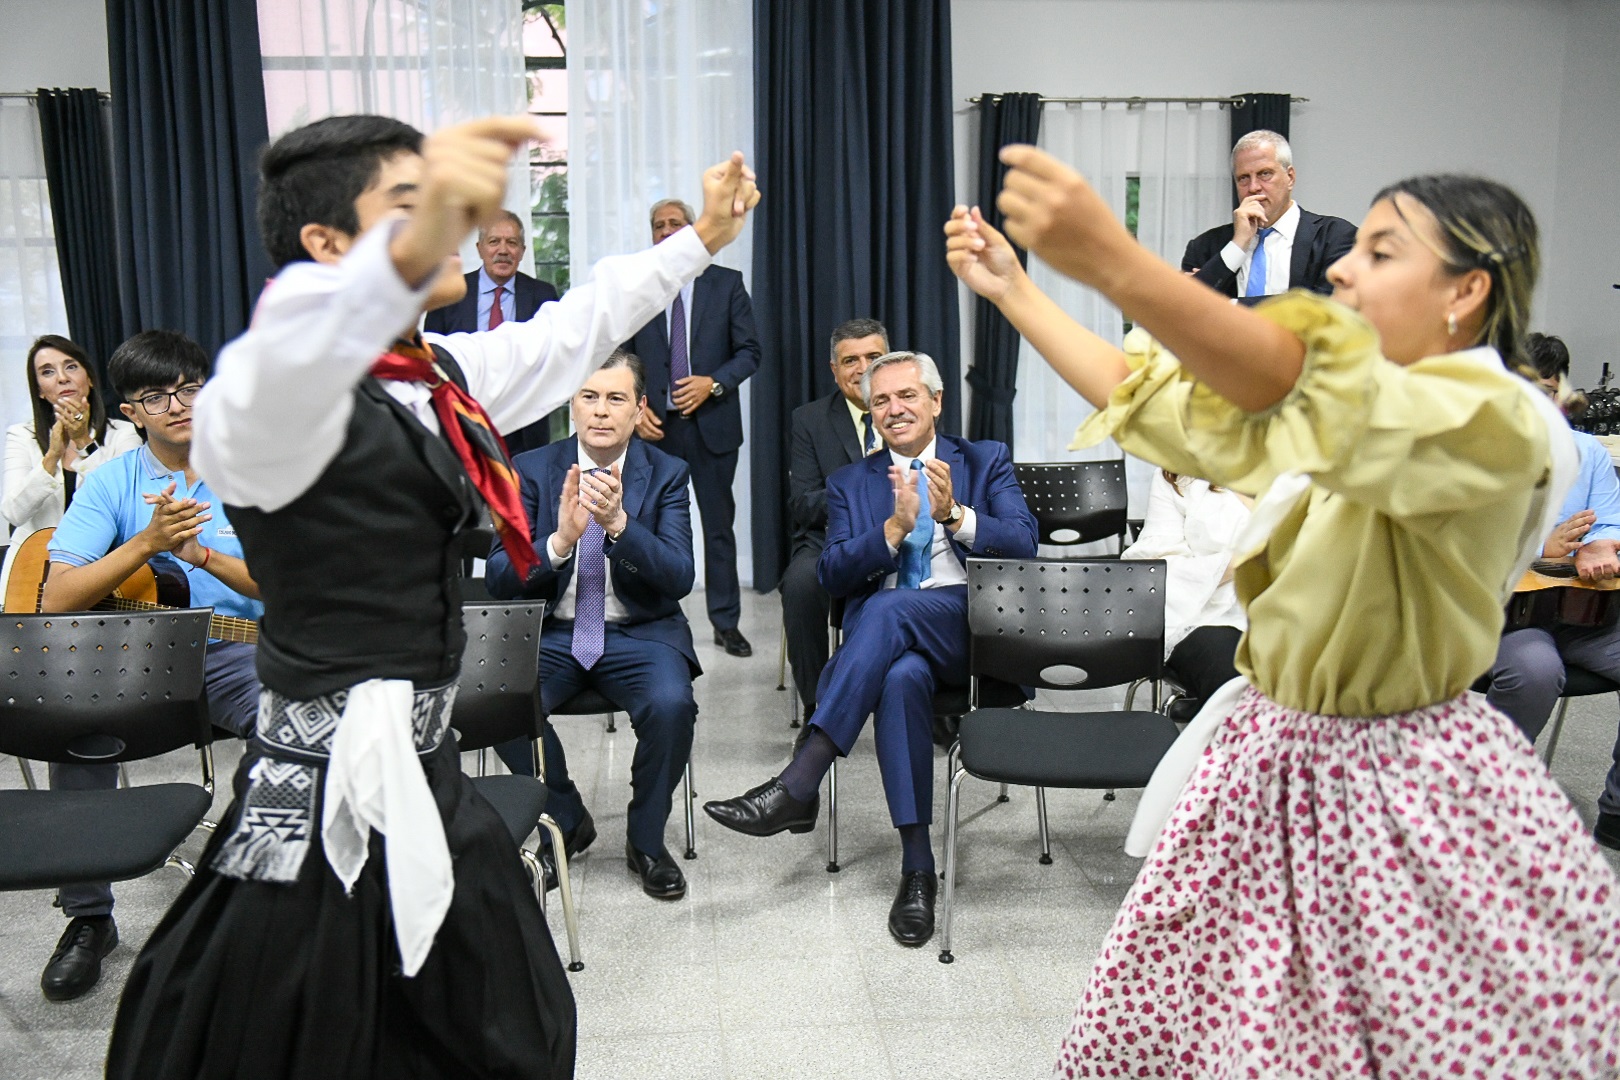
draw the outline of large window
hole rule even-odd
[[[536,277],[554,284],[561,293],[569,287],[569,229],[567,197],[568,116],[567,112],[566,25],[563,3],[541,3],[525,0],[523,37],[530,113],[540,119],[548,134],[548,141],[531,149],[531,231]]]

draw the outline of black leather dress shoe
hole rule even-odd
[[[685,896],[687,885],[683,873],[666,848],[661,849],[656,857],[640,851],[627,841],[626,846],[626,858],[630,870],[639,875],[643,890],[652,898],[664,900],[674,900]]]
[[[564,832],[564,841],[567,857],[571,861],[575,855],[587,849],[596,838],[597,834],[592,817],[587,810],[578,825],[570,832]],[[549,844],[543,844],[540,853],[540,862],[544,876],[545,888],[547,892],[555,890],[559,884],[556,862]]]
[[[1608,814],[1599,812],[1593,831],[1594,838],[1600,845],[1611,849],[1620,850],[1620,814]]]
[[[732,830],[755,836],[769,836],[784,831],[803,833],[813,831],[819,812],[819,793],[808,802],[802,802],[792,797],[778,780],[774,778],[734,799],[706,802],[703,809],[714,820]]]
[[[102,960],[118,943],[116,924],[109,915],[97,917],[76,917],[70,920],[41,976],[41,987],[45,997],[52,1001],[67,1001],[80,997],[94,987],[100,977]]]
[[[935,929],[934,910],[938,881],[937,875],[931,871],[918,871],[903,874],[901,883],[895,899],[891,906],[888,923],[890,933],[898,943],[910,947],[920,947],[930,939]]]
[[[748,657],[752,655],[751,645],[737,628],[723,629],[716,628],[714,632],[714,641],[716,645],[722,646],[729,655],[740,657]]]

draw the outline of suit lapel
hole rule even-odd
[[[851,463],[861,460],[863,456],[863,433],[857,427],[841,392],[835,392],[830,402],[830,412],[829,421]]]
[[[1301,209],[1291,254],[1290,265],[1289,288],[1305,287],[1304,283],[1309,280],[1308,269],[1312,253],[1311,249],[1316,237],[1316,216]]]
[[[958,442],[949,436],[938,435],[936,446],[936,457],[950,465],[954,497],[958,503],[966,504],[970,498],[971,485],[966,466],[965,456]],[[960,562],[965,565],[966,549],[951,535],[949,546]]]
[[[558,449],[550,462],[547,478],[549,487],[541,493],[541,502],[536,512],[550,515],[550,527],[544,530],[536,529],[537,534],[542,532],[547,535],[558,526],[559,501],[569,468],[577,462],[578,454],[577,436],[571,436],[556,445]]]
[[[628,518],[638,518],[650,486],[653,468],[651,458],[644,443],[639,438],[632,438],[628,448],[623,474],[621,478],[623,494],[622,503]]]
[[[889,517],[893,510],[893,491],[887,476],[888,467],[893,464],[892,458],[886,449],[866,458],[861,464],[866,470],[870,478],[867,485],[868,504],[874,523],[881,523]]]

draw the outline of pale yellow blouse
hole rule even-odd
[[[1490,349],[1443,355],[1402,367],[1382,358],[1375,330],[1355,313],[1320,296],[1294,291],[1256,309],[1305,340],[1306,354],[1301,378],[1283,401],[1261,413],[1246,413],[1210,391],[1145,334],[1127,344],[1132,373],[1076,434],[1076,448],[1114,437],[1125,450],[1160,466],[1259,497],[1285,472],[1307,473],[1313,481],[1260,547],[1238,566],[1234,581],[1251,623],[1237,650],[1236,665],[1258,690],[1284,706],[1329,715],[1368,716],[1402,712],[1457,696],[1485,671],[1494,658],[1517,553],[1538,523],[1551,478],[1547,426],[1523,388]]]

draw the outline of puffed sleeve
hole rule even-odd
[[[1540,481],[1548,469],[1547,429],[1519,379],[1484,349],[1427,358],[1404,368],[1383,358],[1374,329],[1356,313],[1325,298],[1297,290],[1255,309],[1298,336],[1307,348],[1300,377],[1284,399],[1261,412],[1245,412],[1210,390],[1148,336],[1134,332],[1125,342],[1131,373],[1115,390],[1106,407],[1088,419],[1076,435],[1076,449],[1112,437],[1129,452],[1176,472],[1191,474],[1247,494],[1261,494],[1284,472],[1309,474],[1318,485],[1398,519],[1488,504]]]

